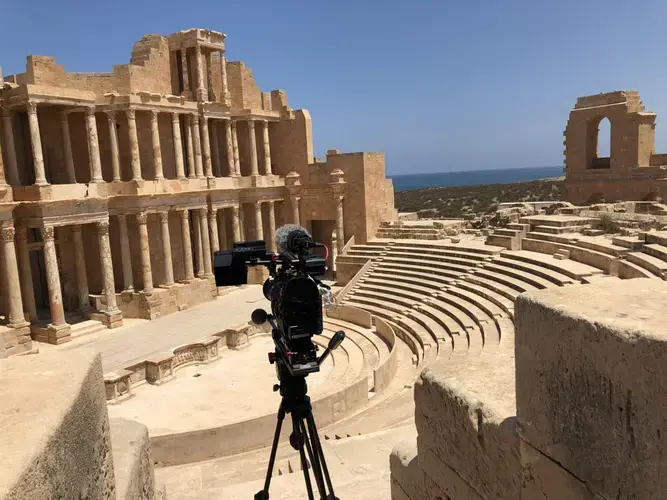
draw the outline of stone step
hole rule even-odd
[[[476,267],[477,263],[473,265],[465,265],[443,261],[444,260],[435,260],[430,257],[421,258],[418,256],[410,257],[385,257],[380,261],[384,267],[389,263],[392,264],[411,264],[417,266],[429,267],[443,270],[447,270],[462,273],[468,272],[472,268]]]
[[[485,286],[481,286],[468,280],[461,280],[456,283],[456,287],[451,287],[450,292],[467,293],[472,297],[482,297],[490,303],[494,305],[498,308],[498,310],[506,314],[511,318],[514,312],[514,301],[499,293]],[[489,312],[493,311],[489,308]],[[494,316],[498,316],[498,314],[494,314]]]
[[[394,295],[398,297],[412,301],[416,303],[426,299],[431,296],[429,294],[424,294],[419,292],[400,288],[385,284],[380,284],[366,281],[354,288],[354,292],[366,292],[373,294],[377,292],[390,295]]]
[[[428,305],[434,308],[439,312],[437,319],[441,319],[443,316],[448,317],[455,321],[463,329],[473,328],[479,325],[471,315],[457,307],[446,302],[438,297],[439,298],[432,298],[426,301],[422,304],[420,306]]]
[[[347,251],[344,255],[349,257],[352,256],[356,257],[373,258],[378,257],[384,252],[380,251],[374,252],[376,251],[358,250],[353,248]]]
[[[72,338],[78,337],[107,330],[107,328],[104,324],[99,321],[93,320],[88,320],[72,324],[71,325],[71,334]]]
[[[406,309],[412,308],[419,300],[412,298],[407,298],[396,294],[392,292],[383,292],[370,289],[359,289],[353,291],[348,294],[352,297],[365,297],[379,299],[395,304]]]
[[[510,229],[516,230],[520,232],[524,235],[529,231],[530,231],[530,224],[514,223],[510,223],[506,226],[509,230]]]
[[[448,334],[439,327],[434,330],[429,330],[421,323],[409,316],[405,315],[399,315],[394,320],[395,323],[409,332],[412,337],[421,345],[424,351],[424,361],[431,361],[432,359],[427,360],[426,357],[431,351],[434,355],[431,358],[436,359],[440,351],[449,348],[451,351],[452,341]],[[427,348],[431,345],[435,345],[435,349]],[[441,338],[436,337],[441,334]]]
[[[425,265],[408,263],[402,264],[395,262],[390,262],[386,263],[379,261],[374,268],[373,272],[377,271],[386,273],[399,272],[404,275],[414,275],[422,278],[435,280],[445,284],[450,282],[454,279],[457,279],[465,272],[459,269],[451,270]]]
[[[545,233],[537,231],[529,231],[526,236],[528,238],[547,241],[557,243],[570,245],[574,244],[583,236],[577,233],[557,235],[555,234]]]
[[[583,237],[576,242],[577,246],[590,249],[599,252],[608,254],[617,257],[619,257],[627,253],[630,249],[624,246],[620,246],[613,243],[606,238]]]
[[[408,292],[415,292],[421,297],[429,296],[434,293],[437,289],[426,287],[416,283],[414,278],[410,278],[409,282],[402,281],[399,276],[384,275],[380,273],[373,273],[372,275],[357,283],[357,287],[363,287],[366,285],[374,285],[386,287],[387,289]]]
[[[667,262],[667,247],[657,244],[646,244],[642,247],[642,251],[647,254],[666,262]]]
[[[614,236],[612,239],[612,244],[629,249],[632,251],[639,251],[645,242],[643,239],[638,239],[637,237],[625,236]]]
[[[506,272],[497,272],[495,269],[481,268],[475,270],[472,274],[475,276],[479,276],[498,283],[507,287],[511,288],[520,293],[527,291],[539,290],[540,288],[517,278],[513,276],[508,276]],[[503,271],[507,271],[505,268]]]
[[[582,230],[587,228],[589,226],[533,226],[534,231],[550,234],[576,233],[580,233]]]
[[[621,260],[618,262],[617,273],[618,277],[622,279],[633,279],[642,278],[659,279],[654,274],[640,266],[631,262],[627,260]]]
[[[402,258],[406,257],[423,260],[431,260],[439,262],[444,262],[466,266],[474,266],[484,262],[487,260],[478,256],[471,256],[471,258],[464,256],[459,256],[451,255],[453,252],[439,253],[431,251],[424,251],[399,248],[397,249],[393,248],[388,251],[386,257],[389,258]]]
[[[564,215],[537,215],[533,216],[527,216],[519,219],[519,223],[524,224],[528,224],[532,227],[538,226],[559,227],[569,227],[567,226],[578,227],[585,226],[593,223],[598,220],[595,218],[583,217]]]
[[[389,242],[389,246],[395,245],[397,246],[413,248],[430,248],[452,250],[452,251],[488,255],[493,255],[499,252],[488,248],[480,244],[478,245],[474,245],[470,241],[463,245],[449,243],[446,239],[441,242],[423,241],[408,241],[398,240],[395,242],[369,240],[366,245],[387,245]]]
[[[462,259],[467,262],[470,261],[482,261],[488,259],[488,255],[472,252],[468,252],[461,250],[453,250],[446,248],[424,247],[425,246],[415,247],[405,246],[402,244],[397,244],[389,247],[388,251],[388,255],[403,254],[407,253],[412,254],[430,255],[456,258],[458,259]]]
[[[585,264],[611,274],[615,273],[615,267],[617,264],[618,258],[614,256],[574,245],[566,245],[545,240],[526,238],[522,240],[522,249],[524,250],[552,255],[559,250],[568,250],[570,253],[570,260]]]
[[[525,290],[518,290],[503,283],[498,282],[494,279],[475,273],[477,274],[469,274],[462,278],[467,282],[496,293],[506,299],[512,302],[512,312],[515,298]]]
[[[557,270],[553,270],[543,265],[538,265],[522,260],[511,258],[506,258],[503,256],[511,254],[509,253],[505,254],[501,254],[501,256],[494,259],[492,263],[512,268],[524,273],[527,275],[533,275],[548,281],[559,286],[561,286],[574,283],[571,277],[565,275]]]
[[[364,279],[364,281],[370,278],[375,279],[382,279],[399,284],[404,287],[413,286],[418,286],[423,291],[430,290],[431,293],[442,288],[445,284],[432,276],[427,274],[426,278],[423,273],[418,273],[394,268],[390,269],[379,268]],[[444,279],[449,282],[449,277]]]
[[[506,312],[498,305],[484,296],[461,287],[461,284],[466,282],[460,281],[445,289],[449,295],[454,295],[475,305],[491,318],[498,317],[502,317],[506,315]]]
[[[650,231],[642,234],[646,242],[646,243],[664,245],[662,246],[667,246],[667,231]]]
[[[514,250],[518,249],[519,242],[515,236],[508,236],[492,234],[487,237],[485,243],[490,246],[502,247],[508,250]]]
[[[363,265],[370,260],[368,257],[352,256],[346,255],[348,254],[345,254],[337,256],[336,261],[337,263],[354,264]]]
[[[624,257],[629,261],[651,272],[657,276],[664,279],[667,277],[667,262],[642,252],[630,252]]]
[[[601,270],[585,264],[569,260],[566,261],[556,261],[547,255],[540,253],[522,250],[515,252],[508,252],[501,254],[503,258],[513,259],[531,264],[535,266],[546,268],[577,281],[583,277],[601,273]],[[568,259],[570,254],[569,250],[564,249],[560,249],[559,252],[567,252]]]
[[[517,230],[508,228],[496,228],[498,229],[494,229],[493,234],[495,236],[507,236],[514,237],[522,235],[521,230]]]
[[[466,338],[466,343],[469,349],[471,345],[482,344],[482,335],[478,328],[472,320],[464,321],[468,326],[463,325],[452,316],[448,314],[443,314],[443,309],[431,303],[425,303],[418,306],[417,311],[438,324],[447,331],[456,346],[457,342],[460,342],[462,338]],[[472,343],[469,338],[469,336],[473,336]],[[476,341],[476,337],[478,337],[479,342]],[[424,325],[428,328],[430,326]]]
[[[542,289],[551,288],[554,284],[554,283],[535,274],[531,271],[526,271],[519,269],[519,262],[510,260],[513,265],[506,264],[504,261],[495,262],[485,265],[484,269],[503,274],[509,277],[526,283],[538,289]]]
[[[462,297],[456,294],[452,294],[448,291],[444,291],[437,293],[436,300],[444,302],[450,306],[459,310],[470,318],[476,325],[481,327],[486,322],[493,322],[493,317],[489,315],[482,309],[476,305],[473,301],[469,301],[466,297]]]

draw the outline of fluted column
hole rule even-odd
[[[100,263],[101,267],[106,305],[106,313],[119,312],[117,305],[116,298],[114,277],[111,250],[109,236],[109,222],[105,220],[96,223],[96,230],[98,238],[98,242],[100,251]]]
[[[131,158],[132,180],[135,181],[141,181],[142,179],[140,157],[137,132],[136,123],[135,110],[131,109],[126,110],[128,125],[128,132]]]
[[[292,215],[292,223],[297,225],[300,224],[300,219],[299,198],[295,196],[291,196],[293,197],[290,197],[290,204]]]
[[[338,255],[342,254],[343,249],[345,245],[344,228],[343,205],[343,198],[339,196],[336,200],[337,218],[336,230],[337,244]]]
[[[68,179],[68,183],[76,183],[75,169],[71,141],[70,132],[67,113],[61,113],[60,118],[62,134],[63,146],[66,168]]]
[[[10,185],[19,187],[20,183],[18,172],[18,168],[13,129],[12,115],[10,111],[2,109],[2,113],[4,144],[3,144],[6,161],[5,170],[6,168],[6,178]]]
[[[197,178],[204,178],[203,169],[202,157],[201,142],[199,126],[199,115],[191,115],[192,132],[194,145],[194,151],[195,173]]]
[[[190,91],[189,78],[188,69],[187,48],[183,47],[181,49],[181,64],[182,72],[183,92],[186,96]]]
[[[200,45],[195,45],[195,64],[197,83],[197,87],[196,92],[197,96],[197,100],[202,101],[208,100],[207,90],[204,85],[204,80],[202,62],[202,53]]]
[[[150,250],[147,226],[148,220],[148,214],[145,212],[141,212],[136,215],[137,222],[139,227],[140,244],[141,254],[141,260],[143,283],[143,293],[149,293],[153,292],[153,283],[150,256]]]
[[[26,227],[19,227],[18,232],[18,255],[22,297],[24,309],[28,316],[29,321],[31,322],[37,319],[37,314],[32,276],[29,250],[28,243],[28,231]]]
[[[155,173],[154,171],[155,180],[160,180],[164,179],[161,152],[161,148],[159,131],[158,112],[152,109],[150,113],[151,117],[151,133],[154,165]]]
[[[237,176],[241,176],[240,162],[238,142],[237,129],[236,122],[232,121],[231,126],[232,135],[233,151],[234,168]]]
[[[211,154],[213,166],[213,177],[221,177],[222,175],[221,171],[220,158],[218,139],[217,130],[217,121],[212,119],[210,123],[211,139]]]
[[[74,245],[74,250],[75,266],[79,306],[79,310],[86,311],[90,309],[89,296],[89,292],[85,259],[85,255],[82,234],[82,229],[80,225],[74,225],[72,228],[72,237]]]
[[[272,175],[271,159],[270,146],[268,121],[263,119],[262,124],[263,141],[264,149],[264,175]]]
[[[209,178],[213,177],[211,157],[211,152],[209,134],[208,123],[208,119],[206,116],[202,116],[200,121],[201,129],[201,134],[202,148],[204,169],[204,173],[205,177]]]
[[[10,325],[20,325],[25,324],[25,317],[24,315],[17,259],[14,241],[15,237],[15,227],[6,225],[0,228],[0,239],[2,243],[4,251],[4,263],[5,267],[4,271],[8,285],[9,301],[9,321]]]
[[[185,175],[182,145],[179,114],[174,112],[172,115],[172,129],[174,145],[174,149],[176,172],[177,179],[184,179]]]
[[[224,104],[229,105],[230,97],[228,87],[228,80],[226,62],[226,57],[225,52],[223,49],[220,53],[221,74],[222,94],[222,99],[221,99]]]
[[[132,264],[126,215],[118,215],[121,250],[122,265],[123,283],[123,287],[124,291],[131,291],[134,289],[133,282],[133,275]]]
[[[184,254],[185,272],[185,281],[192,281],[194,277],[191,235],[189,221],[189,213],[187,209],[179,210],[181,221],[182,241]]]
[[[186,128],[187,131],[186,136],[187,154],[188,178],[195,179],[195,162],[194,143],[193,136],[192,115],[187,115],[187,119]]]
[[[248,120],[248,134],[250,153],[251,172],[251,176],[255,176],[259,175],[258,166],[258,161],[256,141],[255,126],[255,122],[252,120]]]
[[[256,240],[263,240],[263,233],[262,210],[262,201],[257,201],[254,206],[255,214],[255,232]]]
[[[33,162],[35,177],[35,185],[40,186],[48,185],[46,178],[41,139],[37,110],[37,103],[30,101],[26,103],[30,133]]]
[[[89,105],[86,109],[86,122],[87,138],[89,155],[91,174],[91,182],[96,183],[103,182],[101,162],[99,148],[99,143],[98,134],[95,116],[95,108]]]
[[[48,226],[41,229],[42,237],[44,244],[43,248],[50,308],[51,318],[51,324],[56,327],[65,324],[65,317],[62,299],[61,285],[58,266],[54,237],[55,237],[55,231],[53,226]]]
[[[199,210],[202,246],[202,256],[204,268],[204,277],[212,276],[212,264],[211,247],[209,235],[208,212],[208,208],[203,208]]]
[[[218,232],[217,213],[217,209],[214,208],[209,211],[209,227],[210,237],[211,251],[214,252],[220,250],[220,244]]]
[[[268,237],[269,241],[269,250],[273,252],[277,251],[276,250],[275,239],[276,226],[275,221],[275,201],[268,201],[268,219],[269,233],[270,233]]]
[[[195,258],[197,266],[197,277],[203,278],[205,273],[204,268],[202,246],[202,240],[201,219],[198,209],[193,218],[193,228],[194,242]]]
[[[169,212],[165,211],[160,213],[161,226],[164,263],[165,286],[174,284],[174,278],[172,258],[169,225]]]
[[[227,168],[228,176],[232,177],[236,175],[234,155],[234,148],[232,136],[232,124],[231,120],[224,120],[225,134],[226,145],[227,153]]]
[[[109,129],[111,154],[112,170],[113,182],[120,182],[121,180],[120,162],[118,140],[118,134],[117,129],[116,116],[114,111],[107,111],[107,116]]]
[[[240,207],[238,206],[231,207],[232,215],[232,225],[233,239],[233,243],[237,243],[242,241],[241,235],[240,222]]]

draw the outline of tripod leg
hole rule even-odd
[[[292,414],[293,432],[298,446],[304,478],[306,485],[309,500],[314,500],[313,490],[308,469],[308,465],[304,448],[304,444],[306,436],[301,433],[300,422],[298,418],[296,418]]]
[[[282,401],[278,411],[277,421],[268,467],[267,473],[263,490],[254,495],[256,500],[264,500],[269,498],[269,488],[276,456],[279,439],[280,437],[282,424],[286,414]]]
[[[319,457],[315,448],[315,444],[313,441],[313,445],[311,448],[312,435],[308,436],[306,430],[306,426],[303,420],[300,420],[299,423],[302,434],[306,437],[304,441],[311,463],[314,475],[320,496],[322,499],[326,498],[326,491],[320,465]]]
[[[312,413],[309,413],[306,417],[313,446],[315,453],[319,456],[321,463],[321,469],[324,475],[330,494],[330,498],[335,498],[335,496],[331,480],[326,462],[324,456],[323,448],[322,448],[318,433]]]

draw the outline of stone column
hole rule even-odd
[[[231,177],[236,176],[236,170],[235,166],[234,145],[232,137],[232,124],[231,120],[224,120],[226,145],[227,153],[227,166],[228,176]]]
[[[174,285],[174,278],[171,249],[169,225],[169,212],[165,211],[160,213],[162,236],[162,240],[164,261],[165,285]]]
[[[218,239],[220,248],[229,249],[233,246],[228,242],[227,233],[227,229],[226,222],[227,218],[226,213],[226,209],[222,208],[219,213],[217,217],[217,225]]]
[[[338,255],[341,255],[344,247],[345,246],[344,229],[343,204],[343,198],[338,196],[336,200],[337,218],[336,231],[337,245]]]
[[[201,222],[201,218],[198,211],[193,219],[193,234],[195,239],[194,244],[195,254],[195,258],[197,266],[197,277],[201,278],[205,275],[204,268],[202,246],[202,237]]]
[[[149,293],[153,292],[153,284],[150,257],[150,250],[147,226],[148,218],[148,214],[145,212],[141,212],[136,215],[136,219],[139,226],[140,245],[141,253],[141,260],[143,283],[143,293]]]
[[[126,215],[118,215],[122,263],[123,285],[124,291],[133,291],[133,274],[131,257]]]
[[[199,119],[198,115],[191,115],[191,124],[194,146],[194,151],[195,173],[197,178],[204,178],[202,158],[201,143],[199,125]]]
[[[60,279],[54,238],[55,228],[51,226],[41,228],[42,237],[44,244],[43,248],[45,265],[51,317],[51,325],[57,327],[65,324],[65,317],[62,299]]]
[[[7,185],[5,174],[4,163],[2,151],[2,142],[0,139],[0,186],[2,186],[6,187]]]
[[[263,233],[262,210],[262,202],[258,200],[255,204],[255,232],[256,240],[263,240]]]
[[[233,151],[233,156],[235,172],[237,176],[241,176],[240,161],[238,143],[237,131],[236,122],[232,121],[231,126],[232,135]]]
[[[90,308],[89,290],[88,286],[84,247],[82,237],[82,229],[80,225],[75,225],[71,227],[74,246],[75,267],[78,293],[79,309],[84,312],[88,311]]]
[[[272,175],[271,159],[270,146],[268,121],[263,119],[262,123],[262,127],[264,150],[264,175]]]
[[[12,115],[10,111],[2,109],[2,113],[4,142],[4,151],[7,163],[6,164],[6,176],[10,185],[19,187],[20,183],[14,138],[12,122]]]
[[[208,100],[207,90],[204,85],[204,81],[202,63],[202,53],[200,45],[195,45],[195,64],[197,83],[196,96],[198,101],[204,101]]]
[[[110,142],[113,182],[121,182],[120,162],[118,140],[117,126],[115,112],[113,111],[106,111],[107,115],[109,128]]]
[[[14,241],[15,237],[15,228],[12,226],[3,226],[0,230],[0,239],[2,243],[4,251],[4,263],[5,267],[4,271],[8,285],[9,301],[9,323],[13,326],[23,325],[26,323],[23,308],[21,289],[16,252]]]
[[[200,121],[201,127],[201,137],[203,154],[204,172],[205,177],[209,178],[213,177],[211,157],[211,152],[209,134],[208,123],[208,119],[206,116],[202,116]]]
[[[98,237],[98,241],[100,252],[100,261],[104,288],[104,292],[106,304],[106,314],[119,312],[117,305],[112,258],[109,236],[109,222],[105,220],[96,223],[96,229]]]
[[[187,115],[187,121],[186,125],[187,132],[186,136],[187,156],[188,174],[188,178],[195,179],[195,167],[194,144],[192,128],[192,115]]]
[[[76,183],[75,169],[74,164],[70,133],[67,113],[61,113],[60,116],[63,144],[65,159],[66,169],[69,183]]]
[[[89,155],[91,174],[91,182],[96,183],[104,182],[102,175],[101,159],[100,158],[98,133],[95,116],[95,108],[89,105],[86,109],[86,122],[87,138]]]
[[[255,122],[252,120],[248,120],[248,133],[250,152],[251,176],[255,176],[259,175],[258,168],[258,160],[256,143],[255,126]]]
[[[231,207],[232,215],[232,220],[233,242],[236,243],[242,241],[240,225],[240,207],[238,206]]]
[[[208,212],[208,208],[203,208],[199,211],[202,246],[202,256],[204,268],[204,276],[209,277],[213,275],[212,270],[212,264],[211,247],[209,235]]]
[[[155,173],[154,171],[155,180],[164,180],[161,152],[160,138],[159,134],[158,113],[155,109],[150,111],[151,119],[151,133],[153,153],[154,165]]]
[[[275,237],[276,228],[275,221],[275,201],[268,201],[268,213],[269,235],[269,251],[276,252]]]
[[[131,159],[132,179],[134,181],[142,181],[140,158],[138,140],[135,115],[135,110],[131,109],[126,110],[128,125],[128,130]]]
[[[22,298],[25,311],[28,315],[28,320],[31,322],[37,319],[37,314],[32,276],[28,243],[28,229],[25,227],[19,227],[18,232],[18,251],[19,267],[21,282]]]
[[[217,209],[214,208],[209,211],[209,226],[211,249],[212,254],[220,249],[220,244],[218,232],[217,213]]]
[[[185,280],[186,282],[194,280],[193,260],[192,255],[192,247],[189,220],[189,213],[187,209],[179,210],[179,214],[181,219],[182,241],[184,253],[185,273]]]
[[[291,196],[293,197],[290,197],[290,204],[292,215],[292,223],[295,224],[299,225],[300,223],[300,218],[299,213],[300,215],[299,204],[299,198],[295,196]]]
[[[211,58],[212,52],[209,51],[205,56],[207,76],[207,81],[208,101],[214,101],[215,99],[214,91],[213,87],[212,68],[212,63]]]
[[[30,133],[33,162],[35,177],[35,185],[40,186],[49,185],[46,179],[41,140],[37,110],[37,103],[30,101],[26,103]]]
[[[213,177],[221,177],[222,175],[221,170],[219,148],[217,130],[217,121],[212,119],[210,125],[211,137],[211,153],[213,165]]]
[[[220,53],[221,73],[222,97],[222,102],[229,106],[230,102],[230,97],[228,87],[228,80],[226,64],[226,58],[225,51],[221,49]]]
[[[181,135],[179,114],[174,112],[172,115],[172,129],[174,144],[174,150],[176,169],[176,175],[178,179],[184,179],[185,175],[183,155]]]
[[[187,48],[183,47],[181,49],[181,63],[182,73],[183,89],[183,93],[187,95],[190,91],[188,68],[187,52]]]

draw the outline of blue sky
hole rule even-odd
[[[667,18],[667,2],[660,0],[621,2],[617,0],[542,1],[528,0],[413,0],[263,1],[118,1],[113,2],[28,0],[6,3],[0,22],[0,64],[5,75],[24,71],[26,54],[51,55],[69,71],[110,71],[113,64],[128,63],[133,43],[149,32],[165,34],[197,26],[228,33],[228,59],[246,61],[262,90],[285,89],[294,108],[308,108],[312,115],[316,156],[333,147],[345,151],[386,151],[389,174],[556,165],[562,164],[562,133],[577,96],[621,89],[638,89],[648,110],[658,112],[657,152],[667,152],[667,129],[663,130],[661,116],[667,116],[667,70],[664,35]]]

